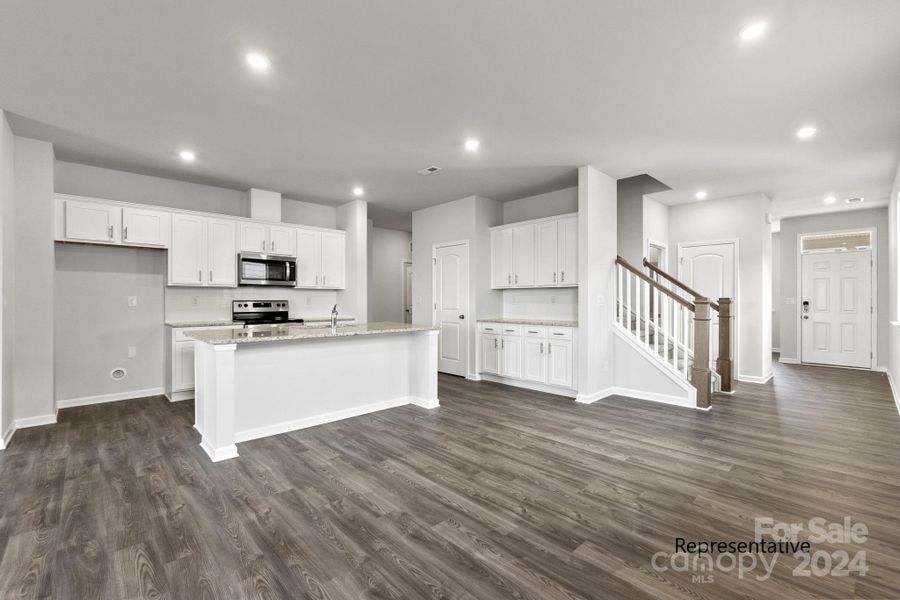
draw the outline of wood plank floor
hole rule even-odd
[[[616,397],[586,407],[561,397],[441,376],[439,410],[405,407],[239,445],[240,458],[213,465],[198,448],[190,402],[174,404],[155,398],[63,410],[57,425],[20,430],[0,459],[0,594],[4,598],[116,599],[363,598],[552,599],[641,598],[900,598],[900,421],[884,374],[776,364],[776,380],[764,386],[741,384],[735,397],[716,396],[711,414]],[[797,559],[781,556],[769,581],[716,572],[712,583],[692,582],[691,574],[651,569],[652,554],[673,551],[674,538],[751,541],[757,515],[794,523],[818,516],[839,522],[845,515],[868,525],[869,539],[862,544],[816,546],[825,549],[866,550],[869,571],[865,577],[800,577],[791,575]]]

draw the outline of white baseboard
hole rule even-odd
[[[615,394],[615,387],[609,387],[602,390],[590,394],[578,393],[575,399],[576,403],[586,404],[590,404],[607,397]]]
[[[898,390],[890,370],[886,370],[887,377],[895,404],[899,414],[900,412],[900,395],[898,395]]]
[[[164,394],[164,388],[159,387],[139,390],[128,391],[66,399],[57,401],[57,409],[111,402],[154,396]]]
[[[429,404],[426,408],[432,408],[431,403],[437,406],[437,399],[432,400],[418,399],[414,402],[411,397],[402,397],[394,399],[331,412],[320,415],[287,421],[270,425],[235,432],[234,437],[235,442],[239,443],[307,428],[375,412],[411,404],[422,406]]]
[[[870,369],[873,371],[878,372],[882,372],[887,373],[889,369],[885,366],[875,366]]]
[[[485,373],[481,373],[482,380],[541,392],[573,398],[576,397],[577,392],[572,389],[564,388],[533,382],[503,377]]]
[[[165,394],[167,398],[171,402],[177,402],[194,399],[195,395],[194,390],[184,390],[186,391],[170,392]]]
[[[16,430],[14,421],[11,421],[6,431],[3,432],[2,437],[0,437],[0,449],[6,449],[14,434]]]
[[[55,424],[57,421],[57,416],[55,412],[50,414],[42,415],[20,419],[16,419],[14,423],[14,429],[16,430],[26,428],[51,424]]]
[[[691,403],[689,399],[670,395],[618,387],[614,387],[612,395],[622,396],[649,401],[662,403],[675,406],[698,409],[695,405]],[[698,410],[709,410],[707,408]]]
[[[408,403],[417,406],[428,409],[433,409],[439,407],[439,398],[428,399],[416,397],[408,397]]]
[[[778,362],[786,364],[801,364],[799,359],[795,358],[785,357],[779,357],[779,361]]]
[[[214,448],[209,445],[205,441],[201,441],[200,446],[213,462],[217,462],[238,457],[238,453],[236,445],[233,444],[222,448]]]
[[[466,379],[472,381],[479,381],[483,380],[479,373],[474,375],[468,375],[467,374]]]
[[[772,379],[774,374],[770,371],[767,375],[763,376],[742,375],[742,374],[737,375],[736,380],[742,382],[756,384],[763,384],[767,383]]]

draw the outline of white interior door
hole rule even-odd
[[[461,376],[467,374],[468,336],[468,272],[469,268],[468,245],[463,243],[451,245],[435,247],[433,277],[435,324],[440,328],[439,357],[438,371]]]
[[[870,250],[859,251],[803,254],[801,261],[801,301],[800,305],[802,362],[853,367],[872,368],[872,258]]]
[[[734,242],[682,245],[679,249],[679,279],[684,283],[713,301],[723,297],[735,298],[737,268],[735,246]],[[716,311],[711,311],[711,330],[710,359],[713,363],[718,355],[718,315]],[[738,329],[736,312],[733,312],[732,335],[732,353],[737,373],[737,356],[734,352],[734,342]]]

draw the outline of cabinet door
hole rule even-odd
[[[289,256],[293,257],[297,255],[297,229],[289,227],[269,226],[269,243],[270,241],[269,253],[281,256]]]
[[[481,371],[484,373],[499,375],[501,370],[500,359],[500,340],[499,336],[490,334],[484,335],[481,336],[481,362],[482,360]]]
[[[203,273],[206,263],[206,244],[205,240],[206,230],[206,220],[202,217],[193,215],[173,214],[172,219],[172,232],[169,253],[169,284],[198,286],[203,285],[205,278]]]
[[[548,343],[548,373],[547,384],[571,388],[573,385],[574,374],[573,355],[573,343],[570,341],[558,341],[550,339]]]
[[[557,286],[559,277],[557,259],[558,243],[557,221],[542,222],[535,225],[535,251],[535,286]]]
[[[113,243],[121,243],[121,208],[97,202],[85,202],[73,200],[67,200],[65,206],[65,236],[67,240]]]
[[[534,273],[535,269],[534,258],[534,224],[512,228],[512,263],[513,285],[517,287],[529,287],[534,286]]]
[[[237,287],[237,265],[236,232],[235,222],[229,220],[209,219],[207,223],[208,230],[207,237],[207,281],[208,285],[224,287]]]
[[[341,232],[322,232],[322,286],[331,289],[343,289],[345,285],[345,235]]]
[[[559,274],[558,285],[563,286],[574,286],[578,284],[578,226],[576,217],[558,220],[558,266]]]
[[[174,341],[173,360],[173,373],[172,390],[176,392],[194,389],[195,385],[194,345],[194,341]]]
[[[171,227],[170,222],[170,214],[166,212],[125,207],[122,211],[122,240],[124,244],[134,245],[168,247],[168,240]]]
[[[547,348],[548,341],[538,338],[524,338],[523,353],[523,364],[522,379],[542,383],[547,383],[547,356],[545,352]]]
[[[322,233],[319,231],[302,229],[297,232],[297,287],[311,288],[321,286],[322,269]]]
[[[506,377],[512,378],[521,379],[522,375],[522,338],[517,336],[501,336],[501,374]]]
[[[268,226],[258,223],[240,222],[240,240],[239,247],[241,252],[251,252],[266,253],[270,251],[268,240]]]
[[[512,229],[503,229],[491,231],[492,265],[492,288],[501,288],[512,287],[513,282],[512,277]]]

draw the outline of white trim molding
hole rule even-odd
[[[20,419],[16,419],[14,423],[14,429],[17,430],[32,427],[53,424],[57,423],[57,416],[55,412],[51,414],[41,415]]]
[[[756,384],[766,384],[773,378],[774,374],[770,371],[769,373],[764,376],[756,376],[739,374],[736,379],[741,382]]]
[[[57,408],[59,409],[118,401],[135,399],[160,395],[164,395],[164,388],[159,387],[136,390],[73,398],[57,401]]]
[[[900,395],[898,395],[898,390],[890,370],[885,370],[893,398],[899,414],[900,414]]]
[[[710,408],[700,408],[694,405],[690,404],[688,399],[680,397],[620,387],[616,386],[612,386],[593,394],[580,394],[576,397],[575,402],[583,404],[591,404],[599,400],[614,396],[620,396],[645,401],[650,401],[677,407],[682,408],[688,408],[705,412],[709,412]]]
[[[0,450],[7,448],[16,430],[14,421],[11,421],[6,431],[4,431],[0,440]]]
[[[524,380],[508,378],[487,373],[480,373],[480,380],[536,391],[572,398],[576,398],[577,392],[573,389],[565,388]]]
[[[799,360],[800,359],[795,358],[785,357],[779,357],[779,361],[778,362],[785,364],[791,364],[796,365],[801,364]]]

